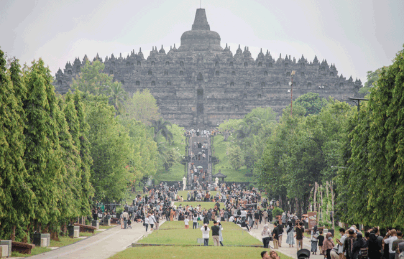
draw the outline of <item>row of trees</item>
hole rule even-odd
[[[168,171],[172,165],[180,161],[181,155],[172,144],[174,141],[173,132],[182,131],[184,130],[161,118],[155,99],[148,89],[142,91],[138,91],[130,95],[123,88],[121,83],[114,80],[112,76],[102,73],[104,69],[105,65],[98,60],[90,63],[87,59],[86,63],[82,69],[80,75],[73,81],[72,88],[75,90],[79,90],[91,96],[103,96],[102,100],[107,100],[109,104],[115,108],[115,115],[118,119],[118,122],[130,131],[134,132],[133,128],[140,127],[143,133],[139,134],[144,137],[136,140],[141,142],[144,138],[147,142],[141,148],[146,148],[144,152],[137,154],[147,161],[157,161],[153,167],[144,165],[139,168],[146,168],[142,172],[143,175],[153,175],[157,172]],[[147,160],[146,157],[152,157]]]
[[[404,213],[402,205],[404,198],[404,119],[403,115],[404,99],[404,49],[397,54],[392,65],[377,70],[377,77],[369,87],[370,94],[367,102],[362,102],[360,112],[352,112],[347,120],[345,134],[343,139],[341,165],[336,178],[337,182],[337,207],[342,219],[346,222],[359,222],[367,225],[392,226],[402,226],[404,222]],[[373,78],[375,73],[369,73]]]
[[[25,240],[29,231],[45,229],[52,232],[53,236],[57,235],[57,226],[66,225],[73,217],[89,215],[90,211],[90,199],[95,194],[91,182],[91,169],[93,161],[90,155],[91,146],[88,139],[89,129],[85,116],[84,106],[79,93],[67,95],[65,99],[55,94],[49,69],[45,67],[42,60],[32,63],[31,67],[25,66],[22,70],[17,59],[12,61],[7,69],[4,52],[0,51],[0,151],[1,155],[0,164],[1,173],[0,182],[0,237],[10,237]]]
[[[158,142],[171,142],[172,135],[165,122],[161,120],[155,100],[148,91],[138,92],[129,98],[119,82],[114,82],[112,77],[101,73],[103,68],[100,62],[87,62],[79,76],[73,81],[74,93],[69,92],[63,96],[56,94],[53,86],[51,73],[42,60],[32,62],[31,66],[21,67],[16,59],[11,60],[8,64],[4,53],[0,50],[0,218],[0,239],[7,239],[27,241],[32,231],[44,231],[52,233],[52,238],[56,239],[60,230],[65,231],[68,224],[80,217],[90,216],[92,206],[99,201],[110,202],[123,200],[135,183],[144,177],[156,174],[158,167],[172,159],[166,158],[173,156],[166,149],[159,153]],[[153,126],[159,127],[157,132]]]
[[[367,97],[368,102],[362,102],[360,111],[344,102],[340,102],[332,99],[325,100],[312,93],[302,96],[293,103],[293,116],[290,115],[290,107],[285,108],[281,117],[267,140],[261,158],[255,163],[254,171],[259,183],[268,193],[268,197],[281,201],[281,207],[301,213],[312,210],[325,212],[323,220],[328,221],[330,211],[335,210],[334,215],[345,223],[385,227],[390,226],[402,226],[404,222],[404,214],[401,203],[404,199],[403,175],[404,157],[404,125],[403,121],[404,93],[404,51],[400,51],[391,66],[382,68],[368,74],[368,81],[362,93],[371,92]]]
[[[280,201],[282,207],[298,212],[307,211],[312,190],[316,183],[324,183],[333,179],[338,171],[334,168],[338,165],[339,152],[341,144],[341,137],[344,133],[342,126],[352,108],[346,103],[330,99],[325,101],[316,94],[311,93],[298,98],[293,105],[293,117],[290,113],[290,107],[285,109],[281,118],[267,142],[262,156],[255,168],[255,172],[262,187],[268,190],[269,196]],[[289,206],[285,201],[289,200]]]

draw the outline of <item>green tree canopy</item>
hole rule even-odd
[[[345,144],[342,149],[348,156],[344,156],[343,162],[346,168],[338,171],[338,190],[342,194],[338,201],[345,204],[343,219],[350,222],[361,223],[367,225],[376,225],[384,227],[391,226],[400,226],[404,224],[404,212],[402,208],[402,202],[404,198],[403,174],[404,164],[404,119],[402,115],[404,103],[404,49],[398,53],[391,66],[382,68],[378,79],[370,91],[369,102],[362,106],[359,114],[353,113],[349,121],[350,122],[346,130],[349,135],[345,142],[350,142],[350,148]]]
[[[24,137],[23,132],[25,115],[20,98],[26,93],[25,86],[21,79],[21,72],[18,60],[14,60],[11,64],[10,71],[6,70],[6,62],[4,52],[0,49],[0,220],[1,224],[0,231],[0,237],[11,238],[14,242],[16,235],[18,240],[25,236],[26,227],[33,216],[33,203],[34,195],[28,183],[28,175],[23,160],[25,148]]]
[[[143,91],[137,91],[129,98],[125,101],[124,106],[125,111],[121,113],[121,116],[126,118],[135,120],[139,121],[143,123],[147,126],[151,126],[153,123],[153,121],[157,121],[160,119],[159,108],[156,103],[155,99],[148,89],[144,89]]]
[[[72,89],[81,91],[85,93],[88,93],[96,95],[108,95],[113,93],[114,89],[118,89],[121,83],[113,80],[113,76],[103,73],[105,65],[98,60],[90,63],[87,59],[85,65],[81,69],[80,74],[73,80]],[[118,101],[118,98],[114,98],[113,102]]]

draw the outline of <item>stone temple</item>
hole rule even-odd
[[[302,57],[298,60],[289,56],[274,58],[268,51],[259,53],[255,60],[246,46],[243,50],[239,47],[234,54],[227,45],[223,48],[221,44],[221,37],[217,32],[211,31],[207,19],[205,9],[197,9],[195,19],[191,30],[184,32],[181,38],[181,44],[180,48],[172,47],[167,53],[162,46],[160,50],[154,46],[146,60],[141,50],[136,54],[134,50],[126,57],[112,55],[103,61],[98,56],[93,60],[98,59],[105,64],[104,73],[113,75],[114,79],[121,82],[125,90],[129,93],[133,93],[139,90],[149,89],[157,101],[163,118],[186,128],[196,127],[207,128],[216,126],[225,120],[242,118],[253,109],[257,107],[270,107],[280,115],[283,108],[289,105],[291,96],[289,83],[291,72],[295,71],[293,90],[293,99],[311,91],[327,98],[330,96],[338,100],[347,100],[348,97],[357,95],[359,88],[363,86],[360,80],[353,81],[352,76],[348,79],[339,74],[335,65],[329,65],[325,59],[321,63],[316,56],[312,62]],[[68,91],[74,79],[87,59],[87,55],[82,62],[77,57],[73,63],[67,63],[63,72],[60,68],[56,74],[54,83],[57,91],[63,94]]]

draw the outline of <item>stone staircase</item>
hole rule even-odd
[[[204,136],[197,136],[194,134],[189,138],[188,155],[189,156],[187,170],[188,168],[187,177],[187,188],[191,188],[191,186],[194,182],[193,175],[191,170],[193,166],[198,167],[202,167],[202,169],[205,173],[205,182],[212,183],[212,177],[211,148],[211,144],[210,137]],[[202,175],[203,174],[199,174],[198,180],[201,184],[203,182]],[[205,154],[205,158],[201,157],[204,152]],[[198,173],[200,170],[198,168]]]

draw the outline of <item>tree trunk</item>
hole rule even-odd
[[[25,235],[22,241],[24,243],[28,243],[28,238],[29,234],[30,224],[28,224],[25,234]]]
[[[46,226],[41,233],[49,233],[49,224],[47,225]]]
[[[320,203],[321,201],[320,210],[321,219],[323,222],[323,192],[321,184],[319,187],[320,187]]]
[[[61,241],[60,240],[58,236],[58,231],[56,230],[57,231],[52,230],[50,234],[50,236],[51,240],[57,241]]]
[[[314,192],[314,208],[317,212],[317,202],[316,204],[317,200],[318,185],[317,181],[316,183],[315,181]]]
[[[329,197],[329,183],[327,180],[325,185],[326,193],[326,205],[325,209],[326,209],[327,220],[328,222],[329,212],[329,208],[328,203],[329,205],[328,201],[330,200]]]
[[[14,224],[12,227],[12,231],[10,239],[12,240],[10,241],[15,241],[16,227]]]
[[[335,225],[335,219],[334,221],[335,217],[334,205],[335,199],[335,194],[333,190],[333,181],[331,181],[331,198],[332,204],[331,202],[332,210],[332,215],[333,213],[332,222],[333,228]]]

